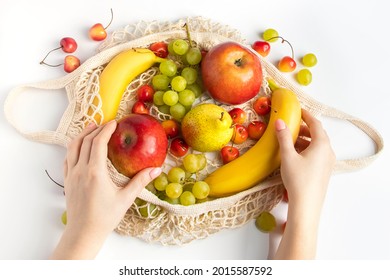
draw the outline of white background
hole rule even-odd
[[[9,91],[17,85],[64,76],[63,70],[40,66],[39,62],[49,49],[57,47],[61,38],[67,36],[74,37],[80,45],[76,53],[82,61],[93,55],[98,45],[87,37],[88,28],[96,22],[108,23],[112,7],[114,11],[114,20],[109,32],[140,20],[175,20],[189,16],[203,16],[238,29],[249,43],[255,41],[266,28],[273,27],[294,45],[297,59],[307,52],[315,52],[319,62],[313,69],[313,83],[304,90],[320,101],[365,120],[376,128],[386,140],[389,136],[390,102],[388,81],[390,68],[388,30],[390,24],[384,0],[334,1],[286,0],[262,1],[172,1],[91,1],[0,0],[0,53],[1,59],[0,98],[2,106]],[[50,181],[43,170],[48,169],[51,175],[61,182],[65,148],[32,142],[22,137],[7,123],[3,112],[0,116],[0,259],[46,259],[54,248],[63,230],[60,218],[65,206],[62,190]],[[317,259],[390,259],[390,180],[388,174],[390,163],[389,151],[385,149],[377,161],[365,169],[332,177],[322,216],[318,241]],[[182,246],[162,246],[158,244],[148,244],[135,238],[119,236],[113,232],[97,258],[105,259],[263,259],[267,257],[268,235],[258,232],[251,222],[239,229],[225,230],[207,238]],[[64,91],[43,92],[31,91],[20,96],[13,114],[19,125],[28,130],[55,129],[67,105]],[[372,142],[360,132],[343,122],[323,120],[339,159],[366,156],[374,152]],[[273,44],[271,61],[291,53],[286,44]],[[48,58],[55,63],[65,56],[59,50]]]

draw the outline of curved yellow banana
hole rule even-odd
[[[164,59],[157,57],[151,50],[142,48],[131,49],[121,52],[110,61],[101,73],[99,80],[100,86],[99,93],[102,104],[103,120],[99,114],[97,114],[93,117],[98,124],[105,123],[115,118],[119,107],[122,96],[128,85],[133,79],[148,69],[156,63],[164,60]],[[93,103],[96,107],[99,102],[97,98],[94,98]],[[92,110],[89,110],[89,114],[92,114]]]
[[[268,126],[264,134],[252,148],[238,158],[221,167],[209,175],[205,180],[210,185],[210,196],[215,197],[221,197],[231,195],[254,186],[269,175],[280,166],[280,157],[279,146],[275,131],[274,123],[278,119],[282,119],[289,128],[292,134],[294,143],[298,136],[301,120],[301,109],[300,104],[295,94],[290,90],[283,88],[278,88],[273,91],[271,99],[272,108]]]

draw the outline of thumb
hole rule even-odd
[[[292,138],[291,133],[289,129],[286,125],[284,121],[281,119],[277,119],[275,122],[275,126],[276,134],[279,144],[282,158],[291,153],[295,152],[294,144]]]
[[[130,205],[132,203],[146,185],[147,185],[153,180],[157,177],[159,176],[162,171],[160,167],[155,167],[157,168],[146,168],[137,173],[130,181],[121,191],[123,194],[126,200],[130,201]]]

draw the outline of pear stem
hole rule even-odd
[[[222,121],[223,120],[224,112],[221,112],[221,115],[220,120]]]

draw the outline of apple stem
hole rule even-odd
[[[190,48],[193,48],[192,40],[191,37],[189,27],[188,21],[187,23],[185,23],[183,27],[185,27],[187,35],[187,37],[189,41]]]
[[[40,64],[47,64],[44,62],[45,60],[49,55],[51,53],[54,51],[58,50],[62,48],[62,46],[60,46],[58,47],[54,49],[53,49],[47,53],[45,57],[41,60]]]
[[[64,186],[55,181],[49,174],[47,170],[45,168],[45,171],[50,180],[56,184],[57,185],[63,188],[64,188]]]
[[[282,43],[286,42],[288,43],[290,47],[292,52],[292,56],[291,56],[294,60],[294,51],[293,47],[289,41],[280,36],[274,36],[276,37],[272,37],[265,41],[269,41],[273,39],[280,38],[282,41]]]
[[[103,28],[106,29],[111,25],[111,24],[113,20],[113,9],[112,8],[110,9],[111,13],[111,17],[110,21],[106,27]]]

